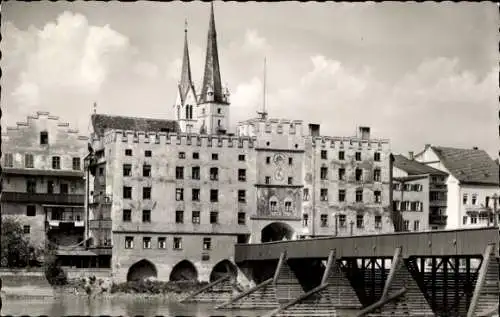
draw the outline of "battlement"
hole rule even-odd
[[[375,149],[384,150],[389,149],[390,139],[364,139],[358,136],[354,137],[346,137],[324,136],[317,136],[312,138],[312,146],[314,147],[348,149],[352,148],[357,149]]]
[[[233,147],[250,149],[249,148],[254,148],[255,138],[251,137],[243,137],[223,135],[211,135],[199,134],[179,133],[157,132],[151,132],[124,130],[110,130],[104,134],[104,143],[110,143],[121,142],[129,144],[137,143],[154,145],[155,144],[161,145],[166,144],[171,144],[183,146],[214,147],[212,148],[233,148]]]
[[[303,120],[297,120],[279,119],[271,118],[266,120],[258,119],[254,119],[243,121],[238,123],[238,134],[241,136],[250,136],[271,134],[279,134],[290,135],[303,136]]]

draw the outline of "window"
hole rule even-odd
[[[134,247],[134,238],[130,236],[126,236],[125,239],[125,249],[133,249]]]
[[[325,150],[321,150],[321,159],[325,159],[326,161],[327,157],[327,151]]]
[[[200,167],[198,166],[193,166],[192,169],[191,174],[191,178],[194,180],[199,180],[200,178]]]
[[[293,184],[293,177],[288,177],[288,184],[291,185]]]
[[[179,224],[180,224],[184,223],[184,211],[182,210],[176,210],[175,219],[176,223]]]
[[[463,216],[463,225],[466,225],[467,223],[467,219],[468,217],[467,216]]]
[[[239,155],[238,156],[238,161],[245,161],[245,155],[241,154]]]
[[[341,202],[345,202],[346,194],[346,190],[344,189],[340,189],[338,192],[338,201]]]
[[[123,187],[123,198],[126,199],[131,199],[132,197],[132,187]]]
[[[362,169],[357,168],[356,170],[355,168],[355,180],[358,181],[362,181],[362,171],[363,173]]]
[[[192,211],[192,223],[195,224],[200,224],[200,211]]]
[[[244,190],[238,190],[238,202],[244,202],[242,203],[246,202],[246,191]]]
[[[27,193],[36,193],[36,180],[34,179],[27,179],[26,182]]]
[[[40,144],[43,145],[47,145],[48,143],[48,132],[44,131],[40,132]]]
[[[357,161],[361,161],[361,152],[355,152],[355,160]]]
[[[328,175],[328,168],[326,167],[321,167],[320,170],[320,176],[321,180],[326,180]]]
[[[342,214],[339,214],[338,219],[339,223],[339,227],[343,228],[346,227],[346,215]]]
[[[218,160],[218,154],[216,153],[212,153],[212,160]]]
[[[290,157],[288,159],[288,164],[291,165],[293,164],[293,159],[294,158]]]
[[[143,187],[143,199],[151,199],[151,187]]]
[[[380,182],[381,180],[381,170],[379,169],[374,169],[373,176],[373,180],[376,182]]]
[[[345,168],[339,168],[338,172],[338,176],[339,180],[345,180],[345,176],[346,172]]]
[[[238,212],[238,224],[241,225],[245,225],[246,221],[246,214],[243,212]]]
[[[217,211],[214,211],[210,212],[210,223],[213,224],[217,224],[218,222],[218,213]]]
[[[75,170],[80,170],[81,168],[81,161],[79,157],[73,157],[72,160],[72,169]]]
[[[320,200],[323,201],[328,201],[328,189],[326,188],[321,188],[320,191]]]
[[[339,160],[344,160],[345,158],[345,153],[344,151],[340,151],[339,150],[338,155]]]
[[[246,169],[239,169],[238,172],[238,180],[241,181],[246,181]]]
[[[203,250],[211,250],[211,238],[203,238]]]
[[[4,156],[5,154],[4,163],[5,167],[13,167],[13,154],[11,153],[5,153]]]
[[[217,113],[220,114],[221,114],[221,108],[217,108]]]
[[[104,168],[102,167],[100,167],[98,171],[98,175],[102,175],[100,176],[104,175]]]
[[[151,210],[143,210],[142,217],[142,222],[145,223],[151,223]]]
[[[303,214],[302,219],[302,223],[303,227],[307,227],[308,225],[309,215],[307,214]]]
[[[266,164],[270,164],[271,162],[271,157],[267,156],[266,159]]]
[[[470,218],[471,220],[471,224],[477,224],[477,217],[476,215],[472,215]]]
[[[23,233],[25,234],[29,234],[30,232],[30,226],[28,225],[24,225],[23,228]]]
[[[174,237],[173,240],[173,249],[176,250],[182,250],[182,238],[178,237]]]
[[[213,202],[218,202],[218,190],[216,189],[211,189],[210,192],[210,201]]]
[[[178,158],[181,159],[185,159],[185,152],[179,152],[178,154]]]
[[[358,189],[357,191],[356,189],[356,202],[363,202],[363,191],[362,189]]]
[[[270,176],[266,176],[265,179],[265,184],[270,184]]]
[[[25,154],[25,168],[33,168],[34,166],[34,159],[32,154]]]
[[[158,237],[158,249],[165,249],[166,247],[166,238],[164,237]]]
[[[152,155],[152,151],[150,150],[145,150],[144,155],[145,153],[145,157],[151,157]]]
[[[176,188],[176,201],[183,201],[183,188]]]
[[[52,169],[61,169],[60,162],[60,157],[58,156],[53,156],[52,159]]]
[[[36,216],[36,206],[34,205],[27,205],[26,208],[26,216],[31,217]]]
[[[490,198],[491,197],[487,196],[485,198],[485,207],[487,207],[488,208],[490,204],[489,205]]]
[[[328,225],[328,215],[324,214],[321,214],[320,217],[320,221],[321,227],[327,227]]]
[[[379,152],[375,152],[374,155],[374,161],[378,161],[376,162],[380,161],[380,153]]]
[[[195,159],[199,159],[199,153],[197,152],[193,152],[192,154],[192,158]]]
[[[151,177],[151,165],[149,165],[145,164],[144,166],[143,164],[143,177]]]
[[[64,183],[61,183],[60,186],[60,193],[63,194],[68,194],[68,184]]]
[[[132,166],[131,164],[124,164],[123,167],[123,176],[128,177],[126,176],[131,176],[131,172]]]
[[[183,179],[184,177],[184,167],[180,166],[177,166],[176,169],[176,179]]]
[[[277,210],[277,202],[276,200],[272,200],[268,203],[270,204],[270,211],[272,212],[276,212]]]
[[[413,231],[419,231],[419,220],[415,220],[414,222]]]
[[[404,220],[403,225],[403,231],[409,231],[409,220]]]
[[[130,149],[125,149],[125,156],[132,156],[132,150]]]
[[[54,192],[54,188],[55,186],[54,181],[50,180],[48,181],[47,182],[47,193],[52,194]]]
[[[143,248],[146,249],[150,249],[151,247],[151,237],[143,237]]]
[[[357,215],[356,218],[356,227],[359,228],[363,228],[364,226],[364,215]]]
[[[122,221],[125,222],[131,222],[131,210],[129,209],[123,209]]]
[[[377,191],[379,190],[375,191],[374,192],[374,202],[377,203],[381,203],[381,191]]]
[[[285,201],[284,208],[285,206],[285,212],[289,213],[292,212],[292,202],[290,201]]]
[[[472,197],[471,201],[472,205],[476,205],[477,203],[477,194],[473,194]]]
[[[382,217],[378,215],[376,216],[375,217],[375,227],[376,229],[380,229],[382,226]]]
[[[468,195],[467,194],[463,194],[463,204],[466,205],[468,201]]]
[[[303,201],[308,201],[309,199],[309,190],[308,188],[304,188],[303,191]]]
[[[217,167],[214,167],[210,168],[210,180],[215,181],[219,180],[218,179],[218,169]]]
[[[196,188],[193,188],[192,191],[192,201],[199,201],[200,199],[200,189]]]

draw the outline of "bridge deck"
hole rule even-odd
[[[461,255],[481,255],[485,247],[489,244],[494,244],[495,256],[498,256],[500,236],[498,228],[491,227],[474,229],[420,232],[411,232],[361,236],[345,237],[334,237],[299,240],[271,242],[259,244],[236,244],[235,249],[235,262],[279,259],[281,252],[286,251],[288,259],[299,258],[328,258],[330,250],[335,249],[338,257],[392,257],[396,248],[402,247],[402,257],[415,256],[423,257]]]

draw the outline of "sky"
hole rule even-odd
[[[498,135],[499,84],[498,53],[498,9],[495,3],[434,3],[366,2],[362,3],[308,2],[243,3],[214,1],[222,80],[231,92],[231,121],[234,129],[237,122],[255,117],[263,102],[263,60],[267,59],[266,103],[269,116],[321,124],[321,134],[332,136],[353,136],[358,126],[370,126],[374,138],[389,138],[394,153],[422,150],[425,144],[470,148],[476,146],[486,150],[495,158],[500,147]],[[7,2],[2,4],[1,81],[2,130],[38,111],[48,111],[87,134],[94,101],[99,113],[173,119],[183,48],[185,19],[187,19],[191,64],[195,87],[201,87],[207,38],[210,4],[205,2],[77,2]]]

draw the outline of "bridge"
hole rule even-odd
[[[278,241],[259,244],[236,244],[235,249],[235,261],[241,271],[255,283],[254,287],[226,297],[216,296],[211,298],[225,298],[218,303],[217,309],[263,309],[262,316],[339,316],[339,310],[346,309],[356,311],[356,316],[498,316],[498,306],[500,290],[499,279],[499,253],[500,239],[498,227],[450,231],[411,232],[364,236],[319,238],[288,241]],[[228,284],[230,279],[222,278],[189,297],[186,301],[195,300],[210,290],[221,293]]]

